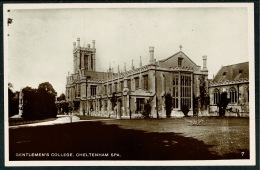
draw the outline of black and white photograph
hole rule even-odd
[[[5,139],[5,166],[166,166],[237,165],[256,165],[255,144],[255,90],[254,3],[248,3],[153,3],[97,4],[93,3],[71,4],[4,4],[4,41]]]

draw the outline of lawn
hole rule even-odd
[[[51,121],[58,119],[56,118],[50,118],[38,120],[29,120],[22,118],[9,118],[9,126],[23,125],[28,124],[37,123]]]
[[[208,117],[200,118],[203,123],[199,126],[192,125],[193,117],[188,118],[157,119],[119,120],[105,120],[81,122],[48,126],[30,127],[23,127],[16,129],[9,129],[10,135],[10,160],[207,160],[230,159],[249,159],[249,118],[228,118]],[[20,153],[49,153],[49,156],[16,156]],[[71,153],[70,156],[61,155],[65,153]],[[52,153],[60,153],[58,156]],[[108,152],[109,156],[103,155]]]

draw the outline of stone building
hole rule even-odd
[[[220,94],[223,92],[227,92],[227,96],[229,100],[229,102],[226,113],[227,116],[242,116],[246,117],[249,116],[249,62],[243,62],[245,63],[233,64],[235,65],[222,66],[221,68],[216,75],[210,82],[209,86],[210,100],[210,115],[218,115],[218,111],[217,102],[218,104],[220,98]]]
[[[124,67],[124,71],[118,71],[116,72],[110,67],[107,72],[100,72],[96,70],[96,59],[98,60],[96,53],[95,42],[93,39],[93,46],[80,47],[80,40],[78,37],[77,44],[73,42],[73,54],[74,72],[67,76],[66,93],[66,99],[74,109],[79,111],[79,114],[93,115],[98,116],[122,118],[131,118],[139,116],[144,107],[145,103],[149,103],[151,107],[151,117],[166,117],[165,106],[165,95],[169,93],[172,97],[173,109],[170,116],[182,116],[181,107],[185,104],[190,110],[188,115],[193,115],[193,95],[198,96],[199,94],[199,80],[202,75],[207,80],[208,76],[208,72],[206,64],[207,60],[207,56],[203,56],[203,68],[197,65],[182,51],[182,47],[180,45],[180,51],[162,60],[156,61],[154,54],[154,47],[149,47],[150,59],[149,63],[143,66],[140,56],[140,63],[138,68],[134,68],[132,61],[132,65],[131,70],[126,70],[126,64]]]

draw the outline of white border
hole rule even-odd
[[[255,103],[251,101],[255,101],[255,72],[254,57],[255,53],[254,44],[254,4],[252,3],[182,3],[175,4],[171,3],[165,3],[161,4],[157,3],[134,3],[128,4],[124,3],[110,4],[96,4],[92,3],[86,4],[81,3],[79,4],[4,4],[3,8],[4,36],[4,89],[5,103],[4,112],[7,113],[8,107],[8,103],[5,101],[8,101],[8,86],[7,84],[8,80],[8,76],[7,72],[8,62],[7,58],[8,54],[8,43],[6,25],[7,21],[6,14],[7,9],[47,9],[78,8],[208,8],[212,7],[216,8],[224,8],[243,7],[248,9],[248,42],[249,70],[250,74],[249,75],[250,101],[249,106],[250,104],[250,159],[246,160],[222,160],[184,161],[9,161],[9,143],[8,138],[9,134],[8,121],[8,115],[6,114],[4,115],[5,137],[5,166],[74,166],[216,166],[231,165],[235,166],[250,165],[252,166],[256,164],[256,160],[255,121]]]

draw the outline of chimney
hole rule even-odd
[[[203,58],[203,70],[205,70],[206,72],[207,68],[207,56],[205,55],[201,58]]]
[[[150,63],[154,62],[154,47],[149,47],[150,57]]]
[[[93,48],[94,50],[95,48],[95,40],[92,40]]]
[[[77,38],[77,47],[80,47],[80,38]]]
[[[76,48],[76,42],[73,42],[73,50],[77,49]]]
[[[132,60],[132,65],[131,69],[134,70],[133,58]]]

